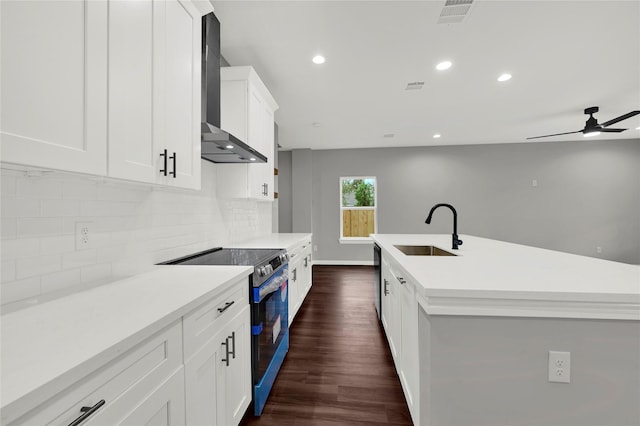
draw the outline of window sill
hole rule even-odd
[[[339,241],[340,244],[372,244],[373,240],[369,237],[355,237],[353,238],[340,238]]]

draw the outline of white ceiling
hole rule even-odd
[[[223,57],[232,65],[253,65],[280,106],[275,117],[279,127],[279,142],[283,149],[311,148],[318,149],[526,142],[525,137],[581,130],[588,116],[582,114],[585,107],[600,106],[596,119],[601,123],[640,107],[640,0],[564,1],[476,0],[461,24],[437,24],[446,1],[213,1],[215,12],[221,23],[221,48]],[[595,138],[618,139],[640,138],[640,115],[612,126],[630,129],[618,134],[603,134]],[[454,63],[449,71],[436,71],[435,65],[446,58]],[[583,140],[582,133],[537,141]],[[425,86],[420,91],[405,91],[408,82],[423,81]],[[323,65],[314,65],[310,59],[319,52],[327,58]],[[513,79],[502,84],[495,81],[502,72],[512,73]],[[443,134],[439,140],[432,137],[436,133]]]

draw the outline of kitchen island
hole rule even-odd
[[[382,320],[414,423],[430,425],[640,425],[640,335],[640,266],[624,264],[469,236],[460,236],[464,243],[458,250],[451,250],[451,235],[378,235],[371,237],[382,248]],[[396,246],[432,245],[457,256],[433,256],[407,255]],[[549,362],[550,352],[561,352],[570,356],[570,364],[557,367]]]

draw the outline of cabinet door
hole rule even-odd
[[[145,182],[200,189],[200,104],[201,18],[194,5],[188,0],[168,0],[164,1],[116,1],[109,5],[109,176]]]
[[[93,417],[91,417],[83,424],[87,426],[96,425],[111,425],[134,426],[144,425],[165,426],[185,425],[184,371],[182,367],[151,393],[142,399],[132,412],[121,412],[116,402],[109,409],[98,413]]]
[[[251,364],[250,341],[250,319],[249,306],[247,305],[214,336],[186,363],[186,419],[188,425],[237,425],[242,417],[251,400]]]
[[[161,37],[160,27],[154,23],[162,21],[164,13],[164,3],[151,1],[115,1],[110,3],[109,10],[110,29],[109,34],[109,176],[141,182],[154,183],[158,181],[162,166],[159,149],[155,142],[161,139],[164,123],[160,101],[156,96],[162,86],[161,81],[162,54],[156,41]]]
[[[249,305],[243,311],[234,318],[226,329],[225,333],[222,337],[226,337],[228,343],[223,350],[224,359],[228,359],[228,362],[218,362],[218,397],[219,405],[224,408],[218,412],[218,425],[238,425],[252,399],[251,364],[250,331],[250,322]]]
[[[169,154],[168,166],[171,174],[175,174],[175,178],[171,175],[167,181],[169,185],[195,189],[201,189],[200,171],[201,165],[200,158],[201,150],[200,133],[201,111],[201,16],[194,4],[188,0],[166,0],[166,11],[164,33],[161,44],[164,48],[164,64],[163,68],[164,78],[162,90],[164,103],[163,113],[164,127],[162,146],[166,146]]]
[[[419,387],[418,325],[418,307],[415,295],[415,288],[412,282],[407,280],[405,284],[401,286],[400,302],[401,324],[401,348],[400,352],[401,362],[400,374],[403,385],[406,400],[411,414],[415,424],[419,424],[417,420],[420,402],[418,393]]]
[[[391,275],[388,277],[389,283],[388,307],[389,309],[389,314],[387,318],[389,323],[389,331],[387,334],[388,339],[393,358],[396,365],[396,369],[400,371],[401,331],[400,293],[401,289],[400,281],[395,276]]]
[[[107,122],[107,2],[86,0],[58,1],[22,1],[4,0],[0,3],[1,13],[1,58],[2,64],[1,83],[2,91],[1,109],[2,162],[99,175],[106,175]]]
[[[300,291],[299,284],[300,266],[300,262],[296,260],[297,261],[289,263],[288,291],[288,305],[289,327],[293,322],[294,318],[297,312],[297,308],[299,304]]]

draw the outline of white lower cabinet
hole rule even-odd
[[[290,258],[289,263],[289,300],[288,304],[289,316],[290,327],[297,313],[301,307],[312,285],[312,269],[311,246],[311,240],[306,240],[302,243],[288,250]]]
[[[419,378],[418,325],[418,305],[415,295],[416,288],[415,284],[408,276],[405,271],[396,264],[387,260],[383,254],[381,263],[382,279],[381,299],[382,309],[382,322],[384,327],[396,368],[410,413],[414,424],[419,424],[420,399]]]
[[[223,426],[239,424],[251,400],[251,386],[250,319],[249,304],[242,308],[216,335],[206,342],[204,346],[187,361],[185,367],[186,377],[186,419],[188,425],[216,425]]]
[[[100,425],[118,425],[137,426],[141,425],[168,426],[185,425],[184,376],[184,370],[182,367],[151,393],[138,399],[135,407],[131,410],[127,410],[119,405],[125,405],[128,401],[123,400],[121,404],[115,403],[103,411],[99,411],[95,417],[90,417],[87,421],[82,423],[83,426]],[[137,400],[133,395],[132,399]]]
[[[149,336],[142,336],[140,343],[80,378],[70,387],[45,398],[47,402],[31,409],[17,418],[2,418],[2,424],[7,426],[58,425],[106,426],[121,425],[154,425],[233,426],[239,424],[252,399],[250,313],[248,280],[246,275],[212,298],[203,300],[201,304],[163,329]]]
[[[184,378],[182,360],[182,325],[180,320],[172,325],[150,337],[132,349],[81,380],[68,389],[53,396],[42,406],[36,408],[14,421],[10,421],[8,425],[68,425],[86,414],[85,419],[81,424],[104,425],[130,425],[149,424],[141,421],[146,417],[161,419],[164,414],[172,425],[184,424]],[[85,407],[97,407],[90,413],[86,413]]]

